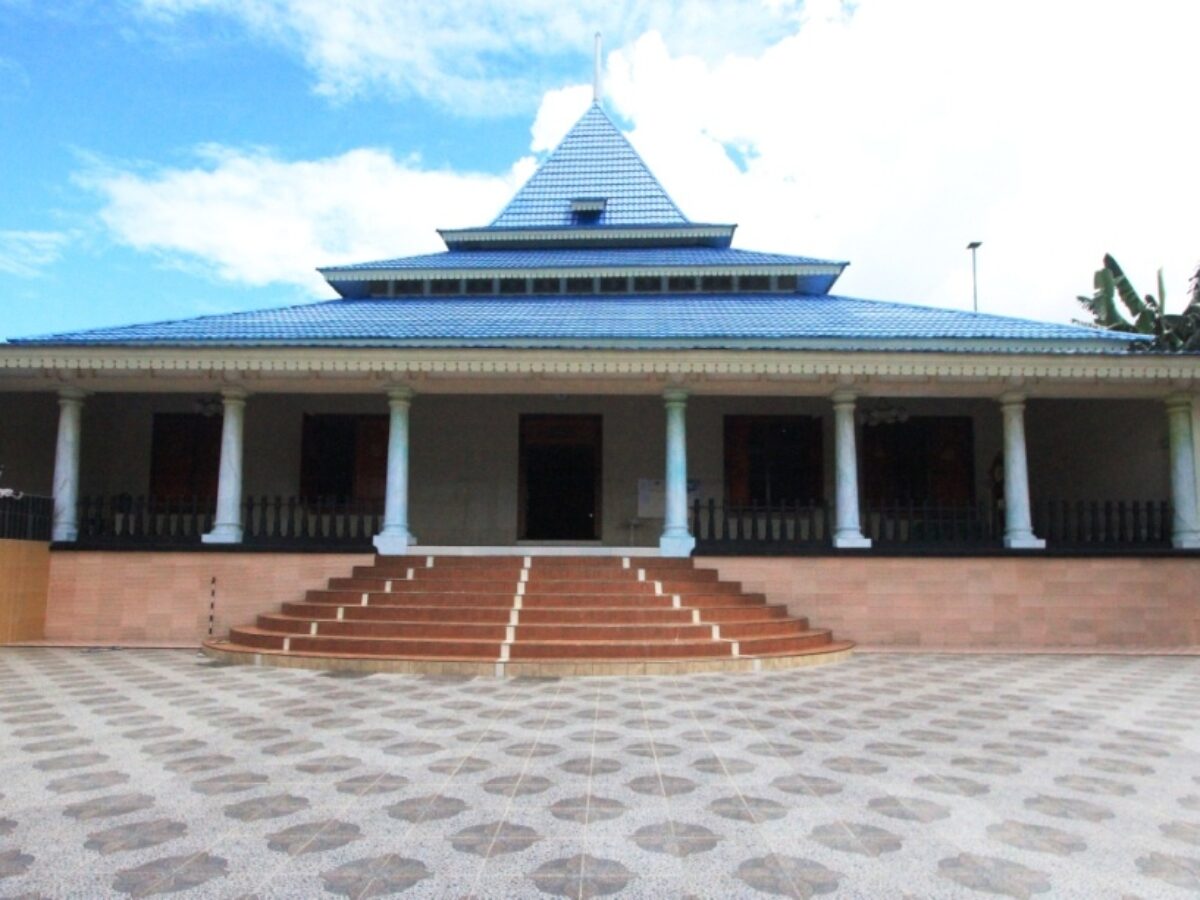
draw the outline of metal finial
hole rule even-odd
[[[593,101],[600,104],[602,96],[601,84],[602,48],[602,37],[600,32],[596,32],[594,44],[594,68],[593,91]]]

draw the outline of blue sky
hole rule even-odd
[[[590,99],[591,33],[605,31],[604,88],[608,107],[684,210],[695,219],[740,222],[738,246],[853,260],[838,290],[854,295],[962,308],[970,303],[969,240],[980,240],[980,304],[988,311],[1066,322],[1104,252],[1114,252],[1145,290],[1161,264],[1176,306],[1200,257],[1194,144],[1186,134],[1197,82],[1192,41],[1200,23],[1195,4],[952,0],[772,2],[577,3],[524,0],[500,5],[451,0],[429,9],[398,0],[364,0],[351,6],[317,0],[122,0],[116,3],[0,1],[0,337],[306,302],[331,295],[312,271],[316,266],[439,249],[434,228],[487,223]]]

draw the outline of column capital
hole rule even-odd
[[[1187,393],[1175,393],[1164,398],[1164,403],[1168,411],[1172,411],[1180,409],[1191,410],[1194,400],[1193,394]]]
[[[997,398],[1000,405],[1005,408],[1014,407],[1024,407],[1026,400],[1026,395],[1020,392],[1006,392]]]
[[[835,408],[839,406],[853,406],[856,402],[858,398],[858,394],[853,389],[838,389],[830,397]]]
[[[229,386],[221,388],[220,393],[223,403],[227,404],[235,402],[244,402],[249,395],[248,391],[239,386]]]
[[[66,401],[81,402],[90,394],[82,389],[74,386],[64,386],[58,390],[58,397],[61,402]]]
[[[665,403],[669,405],[672,404],[685,404],[689,397],[689,393],[686,389],[680,388],[669,388],[663,392],[662,396]]]
[[[389,402],[411,402],[415,394],[412,388],[406,385],[392,385],[387,388],[386,392]]]

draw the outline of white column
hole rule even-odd
[[[78,534],[77,512],[81,441],[81,421],[84,392],[75,388],[64,388],[59,393],[59,404],[60,408],[53,482],[53,510],[52,541],[71,542],[77,540]]]
[[[202,543],[241,543],[243,535],[242,512],[243,438],[246,391],[238,388],[228,388],[222,391],[223,409],[221,448],[216,516],[213,530],[202,536]]]
[[[687,462],[686,413],[687,392],[682,390],[669,390],[664,393],[664,402],[666,413],[666,479],[664,528],[660,540],[660,553],[666,557],[689,557],[695,547],[695,540],[688,530],[687,487]]]
[[[1005,528],[1004,543],[1005,547],[1016,549],[1043,549],[1046,542],[1036,537],[1032,529],[1024,421],[1025,397],[1019,394],[1005,394],[1000,399],[1003,419],[1004,451],[1003,467],[1004,471]]]
[[[833,540],[835,548],[869,548],[872,542],[863,535],[860,522],[855,418],[855,394],[847,391],[839,391],[832,396],[835,416],[836,525]]]
[[[409,413],[413,392],[408,387],[396,387],[388,391],[390,415],[384,521],[383,529],[374,539],[374,545],[381,555],[404,555],[409,547],[417,542],[409,530],[408,522],[409,464]]]
[[[1192,426],[1193,412],[1192,398],[1188,395],[1176,395],[1167,399],[1166,404],[1168,419],[1170,468],[1173,512],[1172,539],[1173,546],[1180,549],[1200,549],[1200,512],[1197,507],[1195,439]]]

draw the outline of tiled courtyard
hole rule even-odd
[[[903,897],[1184,897],[1200,891],[1200,659],[1185,657],[858,655],[845,664],[769,674],[561,680],[494,680],[397,676],[335,677],[315,672],[218,666],[188,651],[0,650],[0,896],[98,897],[111,895],[240,896],[601,897]]]

